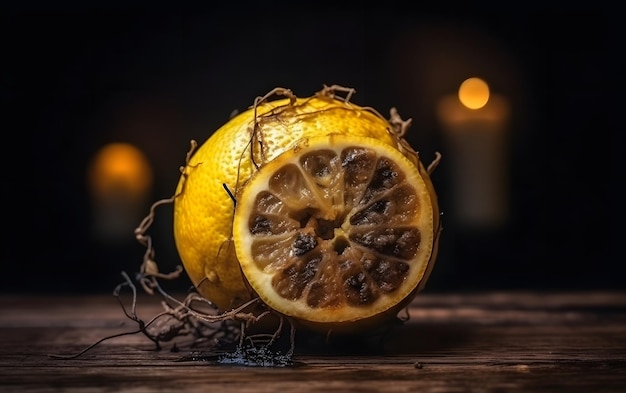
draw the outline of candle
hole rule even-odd
[[[451,166],[451,175],[453,195],[453,215],[460,225],[468,227],[492,227],[504,224],[508,217],[508,196],[507,177],[508,171],[507,132],[509,113],[509,105],[507,99],[500,95],[490,93],[489,88],[485,81],[479,78],[469,78],[461,84],[458,94],[445,96],[438,102],[437,113],[442,129],[447,152],[446,156]]]
[[[139,223],[144,213],[152,182],[152,170],[146,157],[140,150],[128,143],[111,143],[101,148],[93,159],[88,174],[88,179],[93,202],[94,216],[94,229],[95,235],[99,240],[107,242],[123,242],[134,238],[134,229]]]

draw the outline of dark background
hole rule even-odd
[[[621,253],[623,209],[622,170],[624,159],[623,85],[625,72],[621,58],[624,46],[622,21],[613,10],[583,10],[492,12],[423,11],[395,6],[297,6],[291,9],[275,2],[194,8],[185,4],[161,7],[110,2],[100,5],[2,6],[2,87],[4,183],[4,219],[1,290],[5,292],[65,292],[110,291],[121,280],[120,271],[136,272],[144,250],[131,233],[114,243],[98,240],[93,233],[93,208],[86,180],[88,165],[98,149],[108,142],[129,141],[145,152],[155,172],[151,201],[172,196],[190,139],[204,140],[236,110],[244,110],[257,97],[278,86],[291,88],[298,96],[312,95],[326,83],[356,88],[355,103],[375,107],[385,114],[394,105],[403,117],[414,118],[409,139],[428,163],[436,150],[445,156],[433,177],[445,218],[440,257],[426,290],[435,291],[509,289],[539,290],[624,288],[624,259]],[[446,149],[435,113],[435,102],[441,95],[453,93],[460,82],[470,76],[485,76],[493,90],[509,97],[513,108],[510,124],[510,216],[505,226],[489,230],[466,230],[455,225]],[[162,208],[152,231],[162,271],[179,264],[171,232],[171,209]],[[177,284],[185,288],[190,284],[184,279]]]

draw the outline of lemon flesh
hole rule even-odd
[[[426,275],[433,252],[437,227],[430,189],[418,168],[397,149],[376,139],[351,135],[331,134],[326,136],[304,139],[257,171],[242,190],[235,213],[233,233],[237,256],[247,280],[258,295],[268,306],[306,326],[329,327],[333,328],[383,315],[391,317],[414,296]]]

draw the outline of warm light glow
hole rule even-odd
[[[143,153],[131,144],[123,143],[111,143],[101,148],[94,158],[89,175],[89,179],[92,190],[96,196],[117,195],[123,195],[127,197],[143,197],[152,185],[152,171],[149,162]]]
[[[487,83],[482,79],[474,77],[466,80],[462,83],[459,89],[458,96],[462,104],[471,109],[479,109],[485,106],[489,99],[490,92]]]

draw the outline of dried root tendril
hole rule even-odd
[[[266,94],[255,99],[252,107],[253,111],[253,122],[252,126],[249,130],[250,134],[250,139],[247,148],[249,149],[250,159],[257,170],[267,161],[264,148],[264,144],[263,123],[265,119],[272,119],[279,115],[286,110],[296,108],[297,97],[289,88],[276,87]],[[352,97],[356,91],[352,88],[348,88],[337,85],[328,86],[323,84],[323,89],[317,93],[312,97],[323,98],[336,99],[349,105]],[[288,104],[277,106],[260,115],[257,111],[261,105],[270,103],[270,99],[275,96],[281,96],[289,99]],[[345,97],[337,95],[337,93],[345,93]],[[309,100],[305,100],[301,105],[306,105]],[[314,113],[320,113],[325,110],[320,110]],[[305,115],[310,115],[310,112]],[[259,156],[256,156],[257,152]]]
[[[412,122],[412,119],[403,120],[395,107],[390,109],[390,114],[389,123],[391,124],[393,133],[395,136],[402,152],[410,154],[415,157],[416,161],[419,160],[419,154],[415,151],[404,137],[411,126]],[[428,165],[427,172],[429,175],[433,173],[440,161],[442,156],[440,152],[435,152],[435,159]]]
[[[352,97],[357,91],[353,88],[349,88],[338,85],[334,85],[328,86],[324,84],[322,90],[315,95],[318,96],[323,96],[331,98],[337,99],[345,103],[349,103]],[[336,92],[346,93],[346,97],[336,96]]]
[[[412,119],[403,120],[400,116],[396,107],[390,109],[390,117],[389,121],[393,128],[395,135],[399,138],[403,138],[410,127],[412,123]]]
[[[436,168],[439,164],[442,156],[441,153],[437,152],[435,154],[436,156],[434,160],[429,164],[427,168],[427,172],[429,175],[433,173]]]
[[[214,306],[209,302],[197,294],[191,293],[181,302],[168,294],[154,281],[154,287],[164,299],[161,303],[164,310],[153,317],[147,322],[137,316],[137,290],[127,273],[121,272],[125,280],[115,288],[113,293],[120,304],[126,317],[137,323],[138,327],[136,330],[116,334],[102,338],[76,354],[70,355],[51,354],[50,357],[58,359],[74,359],[81,356],[101,343],[119,337],[141,333],[155,344],[155,350],[162,350],[161,343],[187,337],[191,339],[190,347],[197,347],[201,344],[209,342],[213,347],[232,344],[240,340],[241,332],[232,321],[241,321],[245,325],[253,321],[257,321],[258,317],[250,313],[245,313],[245,309],[254,305],[256,301],[251,301],[237,308],[222,314],[218,314]],[[131,305],[128,309],[121,298],[122,288],[130,288],[132,295]]]
[[[146,322],[137,315],[137,288],[127,273],[122,271],[124,281],[115,288],[113,292],[121,307],[125,316],[137,324],[137,329],[104,337],[77,353],[72,355],[50,354],[51,359],[76,359],[103,342],[116,338],[140,333],[154,343],[156,350],[161,350],[163,342],[173,342],[172,352],[179,350],[177,343],[185,340],[190,348],[197,348],[203,345],[209,350],[235,346],[234,352],[222,354],[220,362],[244,365],[269,366],[282,366],[291,365],[295,338],[295,328],[291,324],[290,346],[285,354],[273,353],[271,349],[280,337],[284,327],[284,319],[279,317],[279,326],[271,333],[246,334],[246,329],[268,315],[270,311],[255,314],[251,309],[257,309],[261,300],[257,297],[234,309],[223,312],[218,311],[215,305],[195,292],[190,293],[181,301],[167,293],[159,284],[159,279],[173,280],[179,278],[183,271],[182,265],[177,266],[174,271],[167,273],[160,272],[155,256],[155,252],[151,236],[147,234],[156,217],[156,209],[161,206],[174,203],[175,199],[184,191],[184,182],[179,193],[169,198],[157,201],[152,205],[148,214],[135,230],[136,240],[146,248],[140,268],[134,279],[148,295],[159,294],[162,298],[161,303],[163,310]],[[190,159],[197,145],[192,139],[190,149],[187,153],[185,165],[180,168],[182,176],[186,179]],[[126,306],[120,297],[123,288],[131,289],[132,297],[130,307]],[[235,203],[234,197],[226,185],[224,187]],[[275,355],[269,357],[270,352]]]
[[[252,107],[253,111],[253,123],[249,130],[250,138],[246,149],[249,153],[250,160],[257,170],[264,165],[267,159],[265,151],[263,128],[264,121],[274,119],[285,111],[307,104],[309,100],[315,98],[336,99],[351,107],[350,102],[357,90],[337,85],[323,85],[323,89],[308,99],[297,105],[297,97],[290,89],[279,87],[273,89],[265,95],[256,98]],[[390,108],[390,118],[386,119],[376,109],[369,107],[364,107],[358,110],[367,111],[386,121],[390,125],[389,132],[395,138],[399,148],[403,153],[413,157],[414,162],[419,161],[419,155],[408,142],[405,137],[412,124],[412,119],[402,119],[396,107]],[[274,107],[262,114],[257,113],[259,108],[262,104],[271,104],[270,99],[275,96],[281,96],[289,99],[288,103]],[[430,175],[437,166],[441,157],[440,153],[436,151],[436,157],[427,168]],[[303,115],[309,116],[313,113],[321,113],[327,110],[337,110],[337,108],[323,109],[313,112],[307,112]],[[300,116],[293,112],[292,116]],[[345,96],[337,94],[344,92]]]

